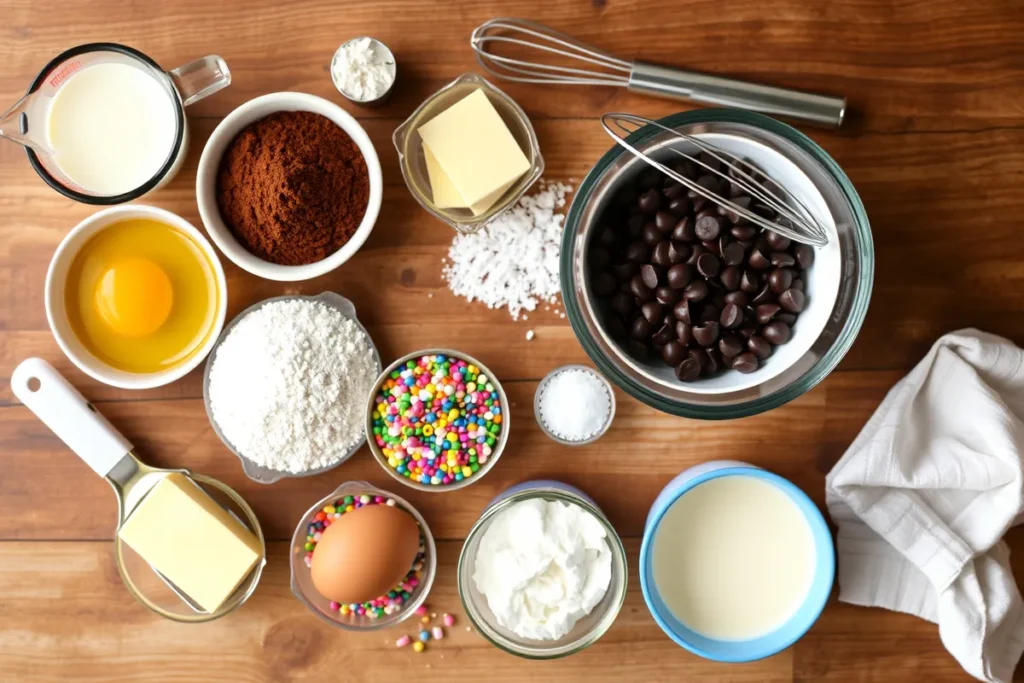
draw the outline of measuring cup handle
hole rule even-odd
[[[184,106],[188,106],[230,85],[231,81],[231,73],[225,61],[219,55],[210,55],[188,63],[170,71],[169,74],[179,92]]]
[[[122,435],[57,371],[47,362],[40,358],[29,358],[18,365],[12,374],[11,382],[13,393],[73,451],[87,463],[100,477],[106,477],[118,462],[133,449],[132,444]]]

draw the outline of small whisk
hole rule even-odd
[[[674,99],[684,99],[716,106],[737,108],[790,118],[826,127],[838,127],[842,123],[846,107],[844,98],[780,88],[637,61],[628,61],[603,52],[570,36],[533,21],[514,18],[498,18],[484,23],[473,31],[470,42],[482,67],[496,77],[518,82],[563,85],[591,85],[624,87],[632,91]],[[527,61],[493,53],[493,48],[502,45],[512,45],[533,50],[541,61]],[[580,61],[583,68],[553,64],[548,61],[557,56]]]
[[[621,113],[609,113],[602,116],[602,126],[615,142],[649,165],[657,169],[709,201],[744,218],[751,223],[789,238],[797,242],[814,246],[828,245],[828,234],[825,228],[798,198],[778,183],[768,180],[759,180],[763,175],[746,161],[695,136],[686,134],[644,117]],[[673,146],[665,147],[672,153],[696,165],[702,176],[717,176],[722,180],[717,185],[733,185],[739,188],[739,194],[749,196],[748,203],[742,204],[723,193],[716,192],[700,182],[701,178],[689,178],[639,150],[619,134],[632,134],[644,126],[652,126],[660,129],[666,134],[697,148],[698,153],[689,154]]]

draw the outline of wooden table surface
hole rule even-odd
[[[422,655],[389,645],[410,627],[364,636],[333,631],[304,610],[287,589],[287,540],[301,512],[345,479],[395,486],[365,450],[330,474],[262,486],[249,481],[208,425],[201,398],[200,370],[167,387],[135,393],[92,382],[62,355],[48,330],[43,305],[44,275],[61,237],[95,209],[61,198],[35,176],[18,146],[0,142],[0,437],[0,681],[521,681],[962,681],[968,678],[941,646],[936,627],[913,617],[830,602],[819,622],[797,645],[765,661],[743,665],[715,664],[678,649],[661,633],[644,606],[635,571],[642,521],[657,492],[676,472],[707,459],[737,457],[789,477],[822,504],[824,477],[888,390],[943,332],[973,325],[1024,343],[1024,191],[1024,10],[1010,0],[681,0],[676,2],[491,0],[458,3],[388,0],[295,2],[182,0],[178,2],[7,0],[0,4],[0,103],[13,103],[49,58],[76,43],[116,40],[139,48],[168,68],[211,52],[224,56],[234,74],[231,87],[189,109],[193,139],[186,166],[172,184],[145,199],[201,225],[194,195],[196,161],[211,130],[226,113],[254,96],[281,90],[305,91],[342,102],[328,75],[332,52],[348,37],[372,33],[392,47],[401,66],[395,97],[381,110],[348,109],[365,125],[381,156],[386,187],[381,215],[369,241],[347,265],[322,279],[290,285],[259,280],[227,262],[230,317],[257,300],[287,292],[339,291],[353,300],[386,360],[427,345],[455,347],[482,359],[505,382],[516,428],[500,465],[482,481],[461,492],[434,496],[401,490],[425,515],[439,541],[439,573],[429,605],[460,614],[453,567],[464,536],[490,497],[515,482],[540,476],[576,484],[597,499],[626,541],[632,574],[626,603],[615,625],[596,646],[559,662],[535,663],[507,656],[461,625]],[[430,93],[475,65],[467,37],[478,23],[500,14],[544,21],[618,54],[847,96],[853,111],[841,133],[805,130],[841,164],[860,192],[873,225],[877,272],[871,309],[857,342],[839,368],[818,387],[790,404],[760,416],[724,423],[705,423],[662,415],[620,393],[617,420],[604,438],[590,447],[566,450],[544,437],[532,419],[531,401],[538,379],[559,363],[588,362],[565,319],[541,312],[524,322],[451,296],[440,275],[452,231],[425,213],[405,191],[390,138],[394,128]],[[189,468],[220,478],[238,490],[256,510],[272,543],[269,565],[255,596],[239,611],[210,624],[193,626],[164,621],[133,602],[118,580],[110,546],[116,508],[109,488],[12,397],[7,379],[17,362],[35,354],[50,360],[156,465]],[[605,88],[508,87],[535,123],[551,180],[581,179],[609,144],[595,117],[616,109],[661,117],[685,106]],[[1024,534],[1012,532],[1011,546],[1024,551]]]

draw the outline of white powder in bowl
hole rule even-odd
[[[396,66],[392,57],[374,41],[368,37],[362,37],[348,42],[341,46],[332,61],[332,77],[336,86],[346,96],[359,102],[370,102],[383,96],[393,84],[396,76]]]
[[[442,273],[452,292],[471,301],[479,301],[491,308],[506,308],[516,321],[526,312],[534,311],[539,302],[555,303],[560,292],[559,271],[559,256],[564,216],[555,210],[565,207],[566,195],[573,190],[566,184],[541,182],[537,194],[522,197],[513,208],[492,220],[476,233],[455,236]]]
[[[566,441],[583,441],[592,437],[602,430],[611,418],[612,403],[607,386],[593,371],[576,368],[570,368],[555,373],[539,389],[541,393],[538,409],[538,418],[549,432]]]
[[[215,352],[209,378],[209,395],[212,417],[224,436],[242,456],[258,465],[275,470],[300,473],[329,466],[342,458],[365,437],[365,406],[378,371],[370,340],[357,324],[321,302],[296,299],[267,303],[237,322]]]

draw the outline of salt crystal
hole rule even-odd
[[[556,373],[542,386],[538,417],[549,432],[567,441],[582,441],[592,437],[600,431],[611,418],[611,397],[606,385],[593,371],[576,368],[570,368]]]
[[[527,332],[525,336],[525,337],[527,341],[532,341],[535,337],[535,333],[532,329],[528,331]]]

